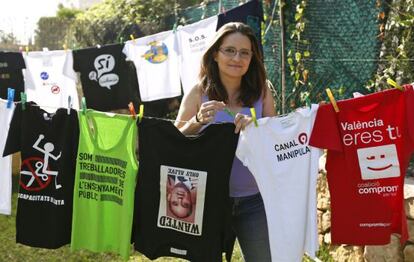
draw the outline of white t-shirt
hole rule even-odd
[[[11,108],[7,108],[7,100],[0,99],[0,126],[3,128],[0,128],[0,152],[1,150],[0,159],[0,214],[11,215],[11,206],[12,170],[12,156],[10,155],[2,158],[3,153],[8,134],[9,126],[15,107],[13,103]]]
[[[237,157],[247,166],[255,178],[263,199],[267,218],[272,261],[284,261],[289,262],[302,261],[304,251],[313,258],[318,248],[316,190],[318,170],[318,161],[323,151],[308,145],[318,106],[313,104],[311,108],[302,108],[283,117],[262,118],[258,120],[259,126],[249,125],[240,135],[238,147],[236,153]]]
[[[202,57],[209,44],[215,36],[218,18],[218,16],[214,16],[195,23],[181,27],[177,30],[177,34],[180,53],[180,75],[184,93],[185,94],[194,86],[198,83],[198,78]]]
[[[127,60],[130,60],[134,62],[136,68],[139,85],[140,95],[142,101],[150,101],[173,97],[181,95],[181,89],[178,68],[178,59],[176,38],[172,30],[156,34],[133,40],[127,41],[122,52],[127,56]]]
[[[25,84],[27,96],[27,101],[34,101],[46,111],[51,113],[55,112],[58,107],[68,107],[68,96],[72,97],[73,108],[78,110],[79,108],[78,95],[76,87],[76,81],[73,79],[64,75],[63,72],[66,58],[72,56],[71,51],[57,50],[55,51],[45,51],[24,53],[24,58],[26,66],[26,70],[24,70]]]

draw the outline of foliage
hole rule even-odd
[[[35,49],[40,51],[43,47],[47,47],[51,50],[62,49],[62,47],[65,42],[65,37],[68,32],[70,27],[71,21],[67,19],[55,17],[41,17],[38,22],[38,27],[35,32]]]
[[[56,14],[57,17],[63,19],[69,19],[69,20],[77,18],[75,17],[83,12],[82,11],[82,10],[71,8],[69,8],[65,7],[61,4],[58,5],[58,10]]]
[[[379,65],[378,71],[373,81],[369,83],[368,88],[378,90],[389,87],[386,83],[387,78],[395,79],[399,84],[410,83],[414,81],[414,0],[394,0],[390,5],[390,10],[387,22],[385,26],[384,39],[380,56],[381,61]]]
[[[145,35],[152,34],[173,28],[173,24],[169,23],[168,16],[172,17],[171,22],[175,20],[174,16],[176,11],[187,6],[199,3],[201,1],[193,0],[154,0],[150,1],[142,0],[107,0],[105,2],[95,5],[85,12],[77,15],[75,22],[72,27],[73,38],[66,41],[76,43],[76,47],[84,47],[93,46],[99,44],[107,44],[129,39],[131,34],[136,38],[141,37]]]

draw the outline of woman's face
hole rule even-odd
[[[250,39],[246,36],[238,32],[234,32],[224,37],[221,45],[218,50],[214,55],[214,60],[217,62],[220,75],[220,77],[241,78],[248,70],[252,55],[252,48]]]

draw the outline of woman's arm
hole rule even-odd
[[[201,103],[202,97],[202,93],[201,89],[197,86],[193,87],[188,94],[184,96],[176,119],[175,126],[185,135],[193,135],[198,133],[203,125],[207,124],[213,121],[217,111],[222,110],[226,105],[222,102],[214,101],[214,100],[203,103]],[[179,122],[181,121],[188,121],[186,122]]]

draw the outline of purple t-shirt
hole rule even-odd
[[[244,166],[240,160],[235,156],[233,161],[230,179],[230,185],[229,192],[231,197],[241,197],[253,195],[259,192],[256,182],[253,176],[246,166]],[[218,111],[215,116],[214,122],[234,122],[234,118],[224,111]],[[254,105],[256,113],[257,118],[262,118],[262,113],[263,103],[262,99],[257,100]],[[251,116],[250,109],[249,107],[243,107],[240,113],[246,115]],[[204,95],[202,97],[202,102],[208,101],[208,97]]]

